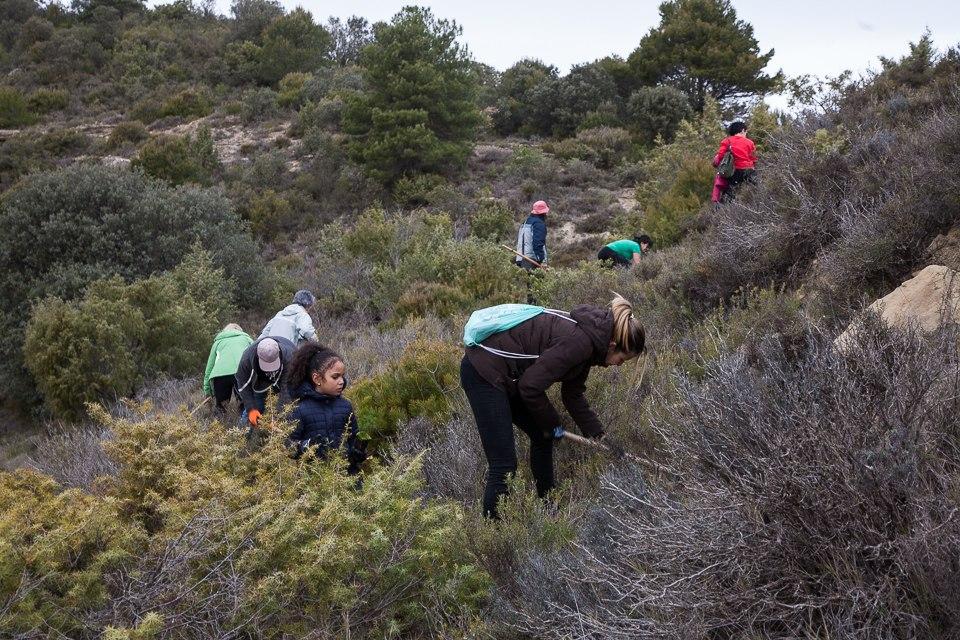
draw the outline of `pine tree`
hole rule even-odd
[[[640,45],[628,58],[640,84],[667,84],[682,90],[690,97],[692,107],[702,112],[707,95],[720,102],[730,102],[747,97],[761,95],[776,89],[783,79],[781,72],[769,76],[762,71],[773,57],[774,50],[761,54],[751,24],[739,19],[729,0],[671,0],[660,5],[661,23],[642,38]]]
[[[456,23],[435,18],[428,8],[406,7],[388,23],[374,24],[374,41],[364,49],[361,56],[367,91],[350,96],[343,115],[343,128],[354,137],[350,147],[352,157],[365,166],[371,176],[387,184],[392,184],[401,177],[423,173],[440,172],[463,165],[470,151],[480,119],[475,102],[477,83],[468,51],[456,41],[462,30]]]

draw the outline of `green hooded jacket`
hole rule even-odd
[[[254,340],[245,332],[230,329],[220,331],[215,338],[209,354],[203,381],[203,390],[206,395],[213,395],[210,378],[235,375],[242,355],[245,350]]]

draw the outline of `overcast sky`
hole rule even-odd
[[[752,24],[762,51],[776,49],[769,71],[781,69],[789,75],[835,75],[848,68],[856,72],[878,67],[877,56],[895,57],[906,53],[909,41],[916,41],[928,26],[939,49],[960,44],[960,3],[956,0],[914,0],[898,3],[881,3],[874,0],[812,0],[785,2],[774,0],[733,0],[739,17]],[[564,74],[573,64],[592,61],[610,54],[629,55],[644,34],[659,23],[658,1],[617,0],[437,0],[427,3],[438,17],[454,19],[463,27],[463,39],[476,59],[503,70],[524,57],[533,57],[557,66]],[[316,22],[325,22],[328,16],[361,15],[372,22],[390,19],[405,3],[382,0],[280,0],[288,10],[300,5],[313,13]],[[229,13],[230,0],[216,0],[219,12]]]

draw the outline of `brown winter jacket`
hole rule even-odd
[[[492,385],[523,401],[538,428],[547,434],[561,424],[560,416],[546,395],[547,389],[558,381],[562,383],[561,396],[564,405],[582,432],[589,436],[599,436],[605,430],[585,398],[585,385],[591,366],[604,366],[609,343],[613,332],[612,314],[609,309],[588,305],[579,305],[570,313],[576,324],[566,319],[549,314],[541,314],[509,330],[490,336],[481,344],[504,351],[541,356],[535,360],[514,360],[522,374],[516,384],[511,381],[510,364],[507,359],[490,353],[478,347],[466,348],[467,357],[479,374]]]

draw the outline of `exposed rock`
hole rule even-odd
[[[930,263],[935,264],[943,265],[956,271],[960,271],[960,226],[951,228],[947,233],[937,236],[927,248],[927,255]]]
[[[109,155],[103,157],[100,159],[101,163],[107,166],[114,167],[125,167],[130,165],[131,159],[113,155]]]
[[[960,273],[943,265],[930,265],[902,284],[894,291],[870,305],[867,310],[876,313],[885,324],[895,328],[918,327],[925,331],[935,331],[947,319],[960,322]],[[836,340],[834,344],[839,350],[844,350],[859,328],[860,322],[853,322]]]

